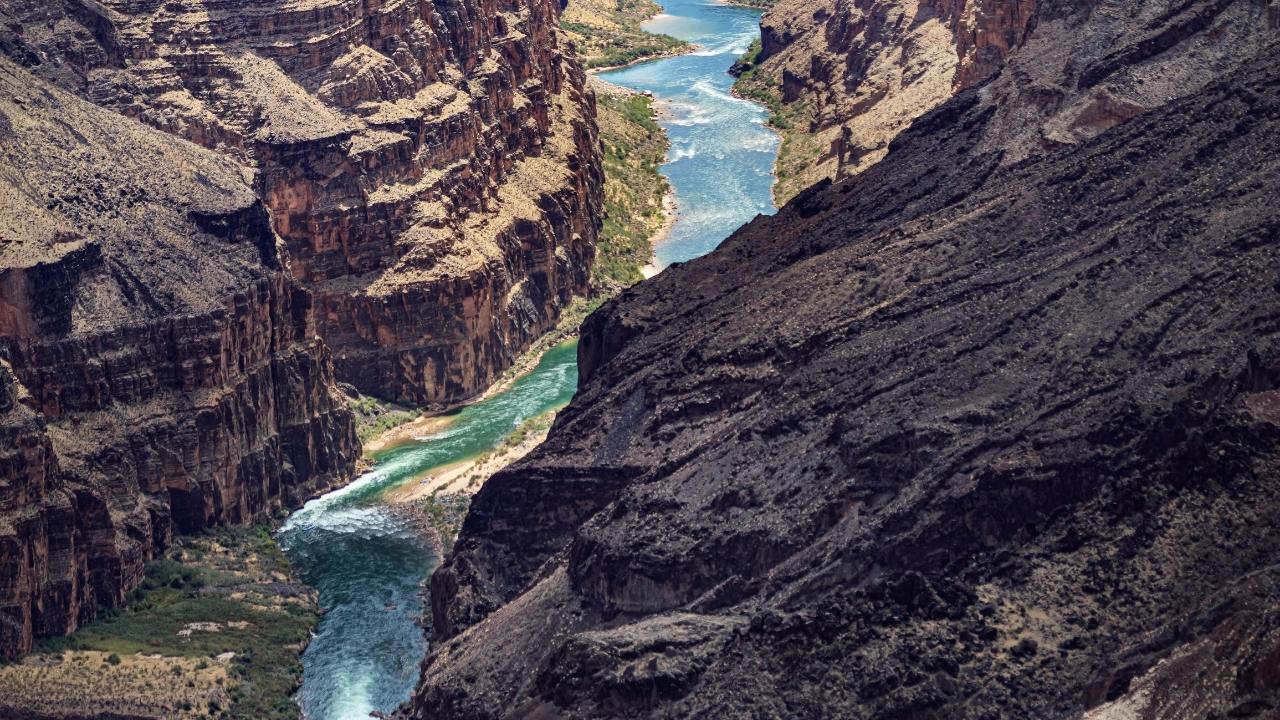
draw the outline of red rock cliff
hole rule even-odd
[[[553,324],[572,295],[586,292],[600,205],[601,174],[590,98],[578,67],[562,58],[555,29],[559,8],[552,0],[384,0],[303,0],[268,4],[229,0],[71,2],[59,4],[20,0],[6,9],[0,48],[35,72],[98,103],[257,167],[257,189],[286,245],[288,273],[314,293],[316,329],[334,351],[338,375],[366,392],[413,403],[454,403],[486,387],[534,337]]]
[[[198,530],[212,524],[261,521],[347,479],[360,452],[351,414],[335,391],[332,361],[312,322],[312,296],[285,273],[279,241],[241,168],[226,158],[87,103],[47,84],[0,57],[0,239],[0,485],[0,658],[29,650],[34,637],[67,633],[93,617],[99,606],[115,607],[142,578],[143,564],[169,543],[173,533]]]

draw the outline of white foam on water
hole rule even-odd
[[[740,210],[719,205],[700,205],[696,207],[682,207],[681,220],[685,228],[699,228],[720,226],[737,220],[742,214]]]
[[[750,151],[761,151],[774,152],[777,144],[776,136],[768,132],[745,134],[738,138],[735,144],[739,148]]]
[[[760,106],[748,100],[741,98],[735,96],[714,86],[710,80],[706,79],[702,79],[695,82],[690,88],[693,91],[716,99],[728,104],[747,106],[755,109]]]
[[[308,501],[302,508],[291,514],[280,530],[280,537],[287,542],[287,537],[294,529],[306,529],[322,526],[331,514],[332,510],[341,505],[347,498],[383,481],[386,476],[381,472],[375,470],[362,475],[348,485]]]
[[[743,33],[726,33],[708,38],[703,41],[705,46],[699,50],[688,55],[699,57],[710,57],[725,54],[731,54],[735,56],[740,56],[748,50],[757,35],[755,30]]]
[[[371,712],[376,709],[372,703],[369,691],[372,679],[366,669],[355,677],[345,677],[341,679],[341,687],[338,695],[340,699],[333,710],[335,720],[367,720]]]
[[[669,115],[665,120],[668,124],[686,127],[711,124],[716,118],[716,114],[710,108],[677,102],[668,103]]]
[[[694,145],[685,143],[673,144],[667,156],[667,162],[673,163],[683,159],[695,158],[698,154],[698,150]]]

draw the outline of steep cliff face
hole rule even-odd
[[[0,658],[28,650],[34,637],[67,633],[94,616],[99,606],[115,607],[140,580],[144,563],[168,544],[174,531],[193,532],[213,524],[261,521],[347,479],[359,452],[352,416],[335,392],[332,362],[312,323],[311,298],[284,270],[279,240],[242,170],[226,158],[84,102],[0,58],[0,238],[0,508]]]
[[[1271,717],[1280,705],[1280,572],[1280,216],[1273,199],[1280,190],[1280,47],[1243,44],[1215,81],[1117,126],[1031,153],[1009,118],[1043,118],[1041,105],[1020,107],[1014,79],[962,93],[912,124],[880,163],[857,176],[805,192],[775,216],[752,221],[714,252],[630,289],[587,320],[580,345],[581,390],[538,450],[488,482],[474,500],[453,554],[432,579],[433,623],[440,641],[424,666],[422,686],[402,715],[415,718],[588,717],[1148,718]],[[1128,48],[1086,34],[1060,37],[1061,46]],[[1107,65],[1112,78],[1134,76],[1148,61]],[[1041,14],[1036,33],[1060,21]],[[1064,34],[1089,26],[1062,19]]]
[[[571,296],[587,292],[602,180],[590,99],[580,69],[562,58],[555,29],[559,8],[553,0],[385,0],[297,0],[281,3],[199,0],[159,3],[142,0],[43,2],[20,0],[1,9],[0,48],[35,73],[102,105],[257,167],[257,189],[286,245],[289,274],[314,293],[317,331],[334,351],[338,376],[368,393],[417,404],[456,402],[488,386],[530,340],[552,325]]]
[[[1038,0],[781,0],[762,18],[761,74],[791,109],[797,125],[786,132],[798,136],[780,161],[790,174],[779,187],[786,199],[819,179],[858,173],[883,158],[892,139],[916,118],[958,93],[985,81],[1009,63],[1012,69],[1001,75],[1002,92],[1018,95],[1018,114],[1007,119],[1011,131],[1025,134],[1020,152],[1008,155],[1009,162],[1051,146],[1082,141],[1139,113],[1194,90],[1253,51],[1274,31],[1276,5],[1262,0],[1164,0],[1144,3]]]

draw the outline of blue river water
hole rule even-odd
[[[305,581],[317,589],[325,612],[303,657],[304,676],[298,699],[307,720],[367,720],[372,711],[389,712],[410,697],[427,644],[420,623],[425,607],[421,584],[441,561],[401,513],[393,512],[384,497],[390,489],[415,481],[429,470],[481,455],[501,442],[524,420],[564,406],[572,397],[577,385],[576,343],[565,343],[545,353],[537,367],[506,390],[456,412],[442,429],[376,455],[374,468],[346,487],[312,501],[290,516],[277,538]],[[660,122],[671,138],[671,151],[661,170],[672,184],[678,204],[678,217],[667,239],[656,248],[659,267],[704,255],[755,214],[772,212],[772,167],[777,140],[764,125],[764,109],[730,95],[732,78],[725,72],[756,35],[759,12],[709,2],[666,0],[666,12],[650,21],[648,28],[694,42],[700,49],[688,55],[660,60],[605,74],[610,82],[654,94],[662,111]]]
[[[383,498],[390,489],[417,480],[425,471],[478,456],[496,446],[525,420],[564,406],[572,398],[577,380],[575,341],[561,344],[545,353],[536,368],[501,392],[448,416],[448,424],[424,437],[377,454],[374,468],[347,486],[311,501],[291,515],[276,537],[304,581],[319,591],[321,607],[326,610],[303,657],[304,679],[297,697],[308,720],[368,720],[371,710],[390,711],[408,698],[427,648],[424,632],[418,624],[424,613],[421,584],[441,560],[404,515],[393,511]]]
[[[613,84],[654,94],[659,110],[659,123],[667,133],[672,147],[661,170],[673,187],[678,208],[676,220],[667,238],[655,248],[658,268],[692,259],[710,252],[733,231],[759,214],[772,214],[775,210],[772,197],[773,167],[778,145],[777,135],[765,126],[767,111],[760,105],[732,96],[733,79],[726,71],[758,35],[759,12],[707,0],[664,0],[664,12],[646,23],[644,28],[688,41],[699,47],[694,53],[641,64],[600,75]]]

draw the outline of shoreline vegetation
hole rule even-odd
[[[654,59],[682,54],[694,49],[689,43],[664,34],[653,33],[643,29],[640,24],[661,12],[663,7],[652,0],[570,0],[562,13],[560,26],[578,55],[584,68],[590,71],[600,71],[617,68]]]
[[[806,179],[803,171],[821,155],[821,149],[814,138],[806,131],[813,118],[808,104],[803,102],[783,103],[780,80],[762,72],[758,63],[762,47],[761,41],[757,38],[729,71],[736,79],[731,91],[735,96],[764,105],[769,111],[766,125],[780,135],[780,142],[774,164],[775,181],[773,189],[774,202],[779,208],[812,183],[812,179]]]
[[[538,339],[488,390],[467,402],[475,402],[504,390],[534,368],[547,350],[575,336],[582,321],[605,301],[636,282],[656,274],[654,247],[671,230],[677,208],[671,186],[659,170],[669,149],[668,137],[656,121],[658,109],[651,96],[608,83],[596,74],[605,70],[693,51],[692,44],[640,30],[640,23],[662,10],[656,3],[624,0],[616,4],[597,0],[571,0],[562,24],[589,71],[588,84],[597,96],[597,116],[605,175],[604,201],[605,211],[592,272],[593,297],[578,299],[565,311],[555,329]],[[420,477],[388,493],[385,500],[417,525],[446,554],[451,548],[472,496],[489,477],[528,453],[545,439],[556,413],[550,412],[526,420],[493,449],[477,457],[450,465],[425,470]],[[361,397],[354,401],[361,418],[361,435],[365,451],[362,462],[372,466],[373,455],[447,426],[451,419],[445,414],[424,414]]]
[[[593,282],[600,294],[611,297],[646,277],[644,269],[654,263],[654,247],[661,242],[674,222],[676,207],[673,190],[659,170],[671,146],[665,132],[657,123],[657,108],[651,96],[613,85],[595,76],[590,82],[597,95],[597,120],[599,125],[605,173],[605,216],[597,249],[597,260],[593,268]]]
[[[667,179],[658,170],[669,148],[666,136],[657,122],[653,98],[591,77],[590,82],[597,95],[597,110],[605,172],[605,214],[592,273],[594,297],[577,299],[563,314],[555,329],[543,336],[516,360],[499,381],[471,402],[489,397],[508,388],[515,380],[531,371],[548,349],[574,337],[583,320],[605,301],[654,272],[653,246],[668,232],[676,214],[674,200]],[[426,469],[417,479],[389,492],[385,498],[392,507],[410,519],[443,554],[450,552],[472,496],[489,477],[530,452],[545,439],[556,414],[550,411],[524,421],[496,447],[480,456],[449,465]],[[365,461],[372,463],[372,455],[444,428],[451,421],[447,415],[423,415],[377,434],[365,443]]]
[[[98,619],[69,636],[47,638],[20,661],[0,666],[0,717],[60,718],[105,715],[113,717],[162,717],[177,720],[297,720],[301,712],[292,697],[302,677],[301,654],[320,615],[316,592],[295,579],[291,565],[274,540],[269,526],[250,528],[221,528],[198,535],[178,537],[163,557],[149,563],[142,584],[128,595],[124,608],[100,611]]]

